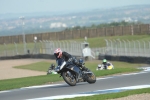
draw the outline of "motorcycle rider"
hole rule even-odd
[[[61,62],[64,60],[68,62],[72,62],[80,67],[81,67],[82,70],[88,71],[88,68],[87,68],[82,64],[79,62],[80,60],[79,61],[74,57],[68,53],[64,51],[63,51],[59,48],[58,48],[54,51],[54,55],[56,58],[56,60],[59,66],[60,64],[61,66]],[[58,60],[59,60],[59,61],[58,62]]]
[[[108,63],[106,59],[103,59],[102,65],[103,64],[104,65],[104,69],[108,69],[106,68],[112,64],[109,62]]]

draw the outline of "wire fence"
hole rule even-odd
[[[135,56],[146,57],[150,57],[150,41],[143,40],[139,41],[141,40],[122,40],[118,39],[114,40],[106,40],[105,38],[106,43],[106,47],[100,48],[92,48],[92,51],[96,52],[96,56],[98,56],[100,54],[106,55],[119,56]]]
[[[28,44],[30,43],[26,44],[26,52],[24,52],[24,44],[18,44],[14,43],[14,45],[9,45],[4,43],[3,45],[0,45],[0,57],[12,56],[28,54],[53,54],[55,49],[59,47],[60,48],[64,51],[65,51],[75,56],[79,56],[81,57],[83,56],[83,52],[82,51],[85,46],[84,46],[83,42],[71,41],[50,41],[47,40],[43,41],[38,41],[40,42],[34,41],[34,43]],[[122,40],[118,39],[114,40],[109,40],[105,39],[106,45],[106,47],[91,48],[91,52],[94,57],[97,58],[100,54],[104,55],[121,56],[137,56],[146,57],[150,57],[150,41],[148,40]]]
[[[78,56],[82,56],[82,50],[83,46],[81,42],[71,41],[40,41],[40,46],[41,44],[40,48],[40,52],[38,53],[43,54],[53,54],[55,49],[59,47],[60,48],[64,51],[65,51],[73,55]]]
[[[61,48],[62,50],[67,52],[75,56],[82,56],[82,50],[84,47],[84,45],[82,45],[82,42],[70,41],[50,41],[47,40],[43,41],[38,41],[40,42],[34,41],[34,43],[30,44],[26,44],[26,48],[24,48],[24,44],[18,44],[14,43],[14,45],[8,45],[4,43],[4,44],[0,46],[0,57],[13,56],[18,55],[33,54],[53,54],[55,49],[57,48]],[[26,52],[23,51],[26,50]]]

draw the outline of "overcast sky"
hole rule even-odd
[[[45,12],[49,11],[52,12],[69,11],[76,11],[94,9],[108,8],[124,6],[130,5],[143,4],[150,4],[150,0],[0,0],[0,13],[20,13],[41,12]]]

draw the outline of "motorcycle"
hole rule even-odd
[[[102,64],[98,64],[98,68],[97,66],[96,70],[103,70],[104,69],[104,65]]]
[[[74,62],[69,62],[63,61],[62,63],[55,68],[55,70],[59,75],[60,73],[60,77],[62,76],[64,80],[67,84],[71,86],[75,86],[77,84],[75,83],[82,82],[89,82],[87,83],[91,84],[96,82],[96,77],[92,71],[88,70],[89,71],[84,71],[79,67],[76,65],[72,63]],[[60,63],[59,60],[58,63]]]
[[[112,63],[109,63],[109,64],[105,66],[102,64],[98,64],[98,68],[97,66],[96,70],[103,70],[106,69],[104,70],[108,69],[109,70],[114,69],[114,67]]]

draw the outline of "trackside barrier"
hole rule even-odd
[[[132,63],[141,63],[150,64],[150,57],[134,57],[128,56],[130,57],[126,56],[113,56],[103,55],[99,55],[99,60],[101,60],[105,58],[106,59],[112,61],[120,61]]]
[[[0,57],[0,60],[4,60],[15,59],[26,59],[30,58],[35,59],[51,59],[55,60],[55,59],[54,55],[50,54],[37,54],[31,55],[33,54],[29,54],[25,55],[21,55],[11,56]],[[82,57],[79,56],[75,56],[77,59]]]

